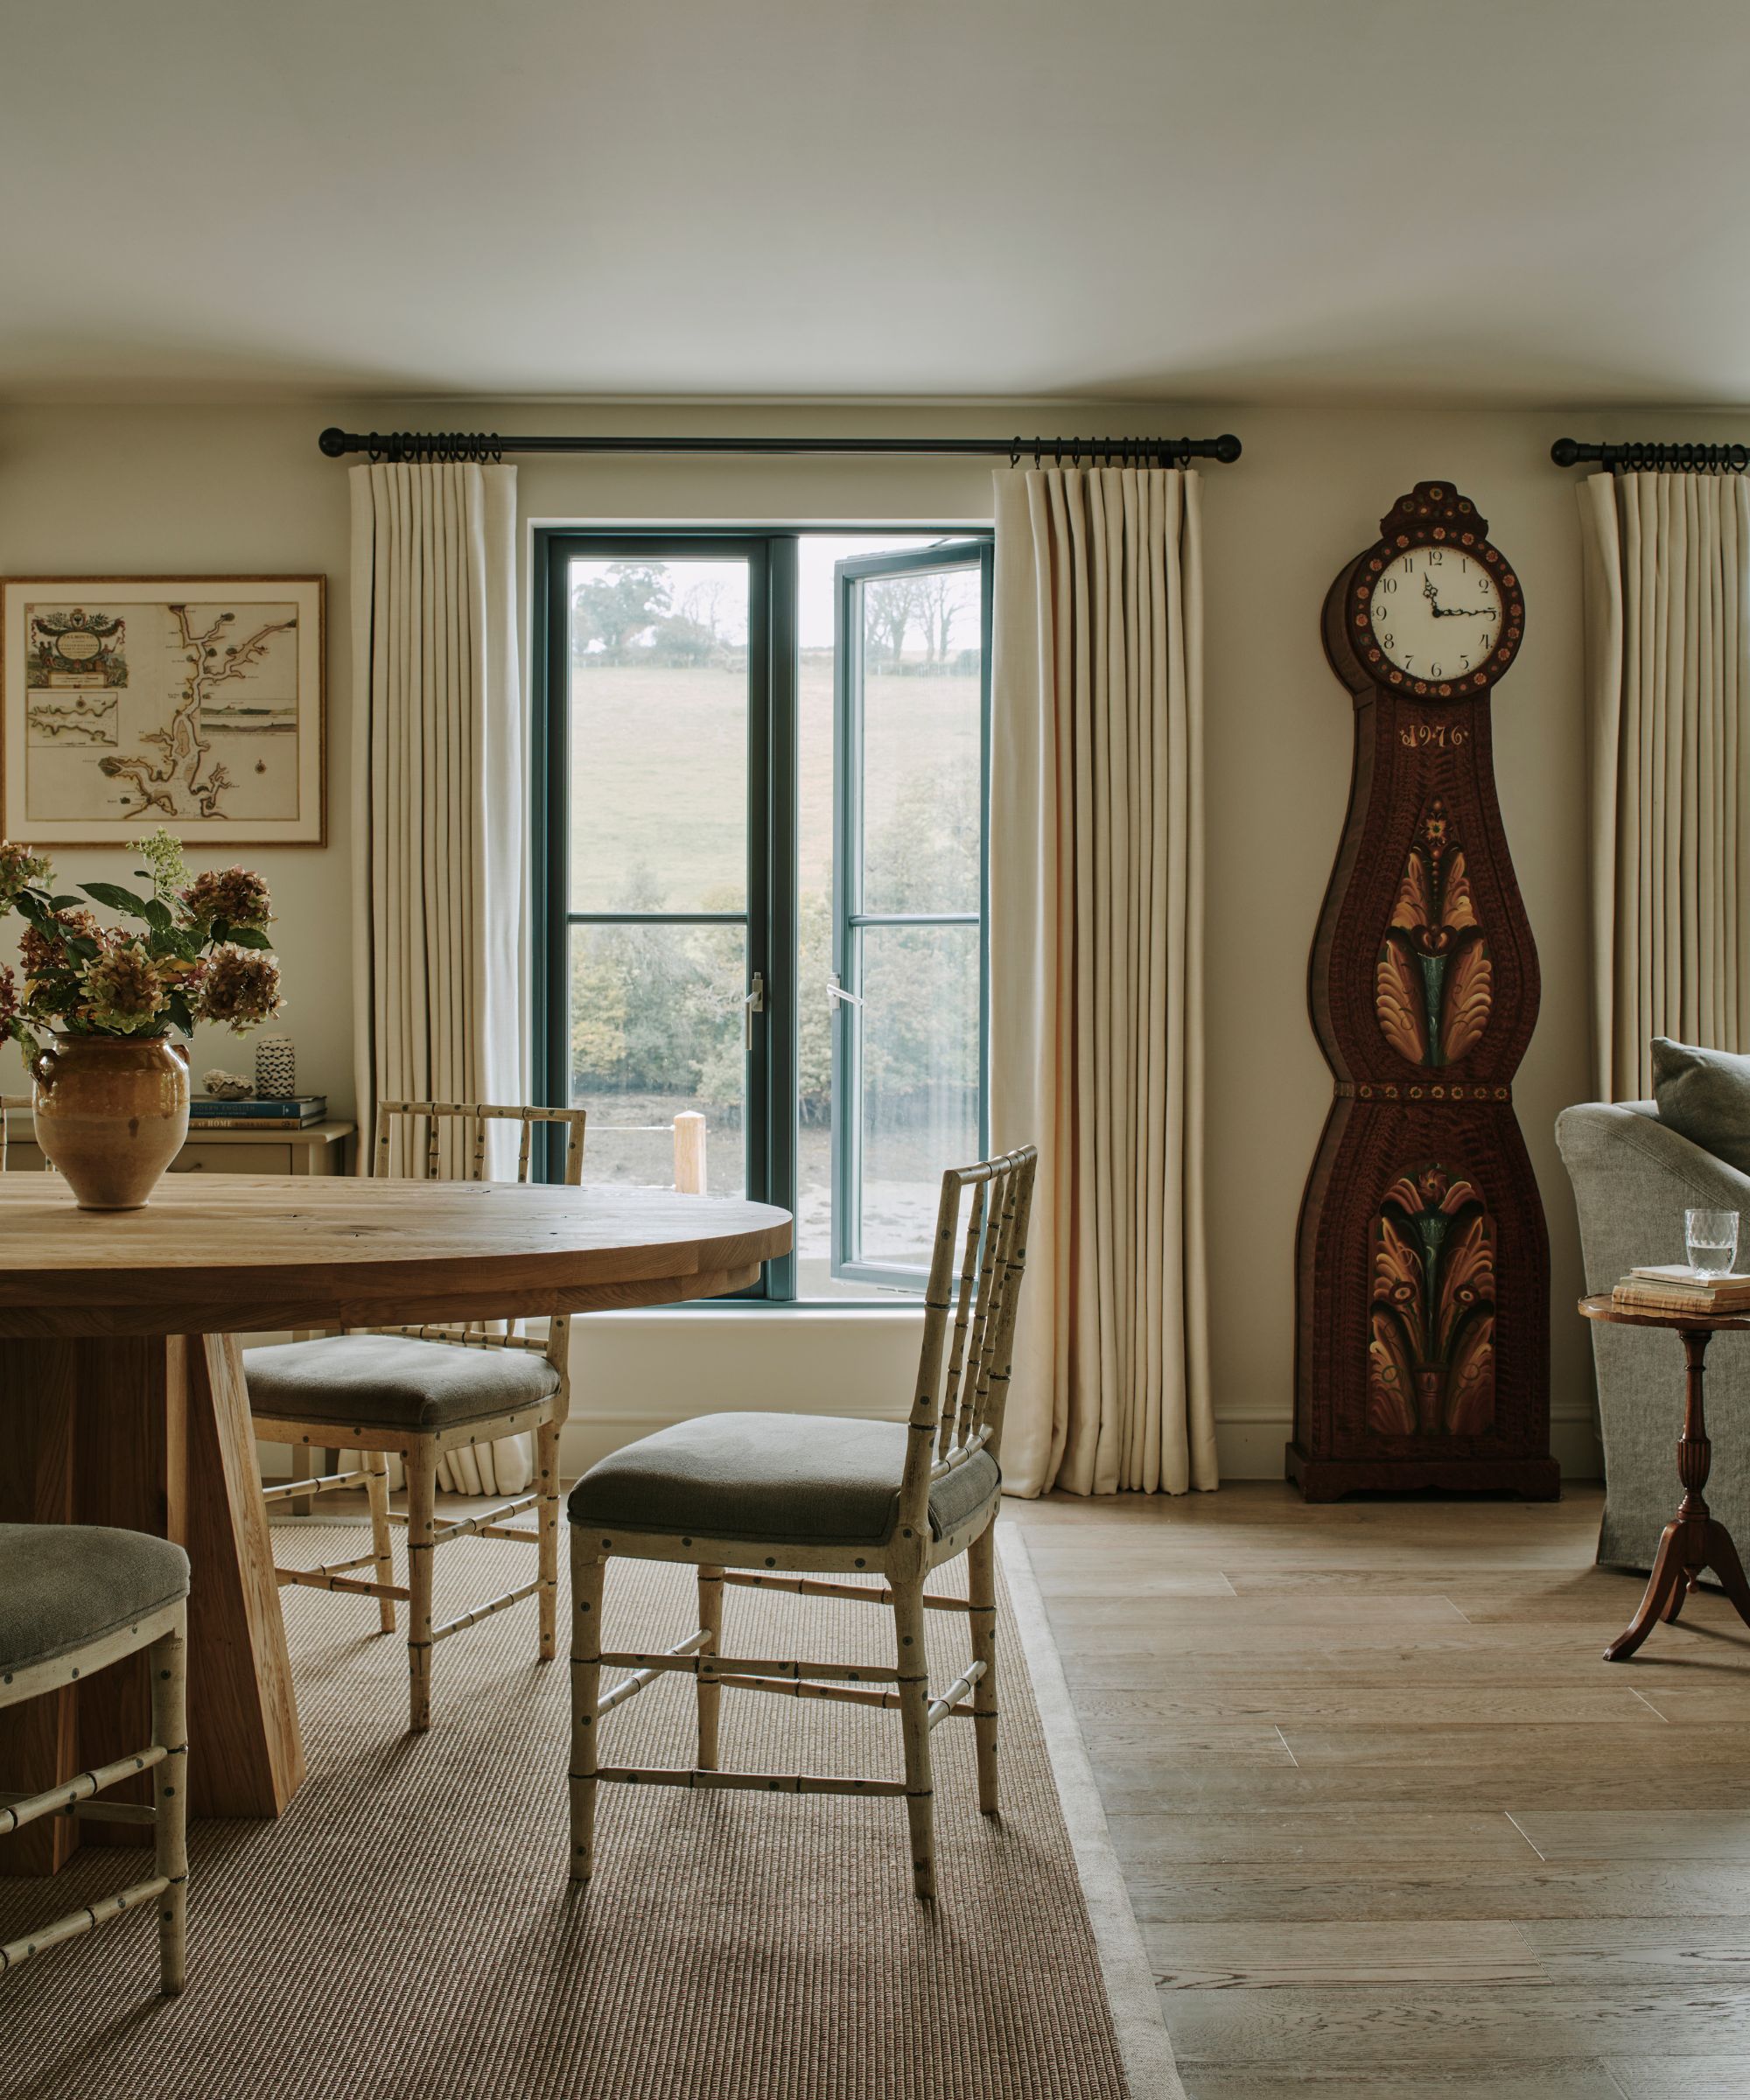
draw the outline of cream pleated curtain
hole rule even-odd
[[[514,468],[470,465],[377,465],[351,470],[354,639],[354,1004],[360,1165],[368,1160],[372,1105],[380,1098],[514,1102],[525,1093],[522,949],[525,856],[523,747],[516,640]],[[523,1436],[446,1459],[439,1484],[473,1493],[517,1492],[532,1475],[531,1438]],[[508,1156],[493,1156],[488,1171],[507,1172]],[[458,1154],[444,1160],[444,1172],[462,1172]]]
[[[1584,545],[1596,1079],[1601,1100],[1640,1099],[1651,1093],[1649,1039],[1658,1034],[1731,1052],[1750,1051],[1750,648],[1746,564],[1750,558],[1750,490],[1740,474],[1651,473],[1591,476],[1578,486]]]
[[[1003,1456],[1006,1486],[1017,1493],[1214,1488],[1218,1477],[1208,1369],[1203,1213],[1203,836],[1200,477],[1174,471],[1057,469],[997,475],[990,861],[991,1123],[999,1149],[1036,1141],[1040,1158]]]

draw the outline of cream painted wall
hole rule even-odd
[[[273,882],[301,1076],[343,1113],[351,1107],[347,816],[350,788],[346,470],[316,452],[318,427],[841,430],[1239,430],[1247,457],[1207,472],[1211,1236],[1214,1377],[1224,1474],[1276,1476],[1292,1414],[1293,1235],[1298,1202],[1330,1095],[1305,1012],[1306,954],[1345,808],[1350,704],[1322,662],[1317,616],[1331,577],[1376,534],[1377,519],[1415,480],[1443,476],[1473,496],[1526,582],[1527,642],[1496,703],[1496,755],[1506,824],[1543,962],[1544,1012],[1516,1090],[1552,1238],[1557,1446],[1571,1473],[1594,1471],[1588,1351],[1569,1306],[1580,1280],[1572,1203],[1550,1137],[1557,1111],[1587,1091],[1578,551],[1572,480],[1547,462],[1553,436],[1720,436],[1721,418],[1421,410],[1061,409],[649,409],[331,402],[267,407],[28,409],[0,414],[0,573],[323,572],[329,578],[330,847],[250,854]],[[632,1424],[756,1398],[806,1408],[830,1386],[869,1411],[900,1411],[910,1316],[842,1314],[799,1323],[780,1340],[759,1314],[624,1315],[584,1325],[584,1386]],[[523,519],[958,522],[989,517],[989,470],[983,461],[527,458],[519,464]],[[66,859],[74,878],[117,872],[113,854]],[[238,1049],[221,1039],[196,1045],[196,1072]],[[10,1052],[0,1086],[21,1083]]]

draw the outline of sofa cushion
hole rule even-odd
[[[190,1563],[183,1549],[169,1541],[130,1530],[88,1525],[0,1524],[0,1674],[17,1670],[75,1650],[187,1594]]]
[[[1651,1045],[1655,1092],[1660,1120],[1684,1138],[1744,1173],[1750,1174],[1750,1057],[1687,1045],[1656,1036]]]
[[[270,1418],[376,1427],[430,1430],[509,1414],[545,1400],[558,1390],[560,1377],[543,1354],[531,1350],[478,1348],[402,1336],[360,1334],[253,1348],[243,1354],[251,1410]]]
[[[898,1522],[900,1488],[909,1431],[905,1424],[774,1413],[719,1413],[690,1419],[624,1447],[597,1463],[572,1489],[567,1508],[571,1523],[594,1529],[704,1536],[780,1545],[880,1545],[888,1542]],[[1000,1487],[1000,1471],[988,1452],[982,1451],[934,1484],[928,1504],[932,1535],[939,1537],[993,1502]]]

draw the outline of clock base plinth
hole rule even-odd
[[[1332,1502],[1352,1492],[1410,1493],[1424,1489],[1516,1494],[1527,1501],[1556,1501],[1561,1498],[1560,1466],[1556,1459],[1535,1457],[1471,1460],[1431,1454],[1426,1459],[1394,1457],[1374,1460],[1340,1460],[1316,1457],[1292,1440],[1284,1448],[1284,1478],[1298,1485],[1309,1502]]]

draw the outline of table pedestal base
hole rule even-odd
[[[1605,1661],[1624,1661],[1639,1648],[1656,1622],[1676,1623],[1686,1598],[1705,1570],[1712,1572],[1745,1623],[1750,1624],[1750,1587],[1732,1539],[1724,1525],[1709,1515],[1698,1519],[1676,1518],[1664,1529],[1644,1597],[1629,1628],[1604,1651]]]
[[[96,1523],[139,1530],[182,1543],[190,1554],[189,1655],[190,1790],[195,1814],[268,1816],[281,1813],[304,1776],[302,1751],[240,1348],[232,1336],[213,1335],[0,1341],[0,1522]],[[0,1788],[32,1793],[138,1747],[150,1739],[144,1656],[107,1669],[91,1681],[0,1712]],[[149,1831],[54,1816],[0,1842],[0,1874],[55,1872],[80,1843],[135,1842]]]
[[[1685,1491],[1678,1513],[1662,1533],[1646,1592],[1631,1625],[1602,1652],[1606,1662],[1623,1661],[1636,1653],[1656,1622],[1674,1623],[1703,1572],[1712,1571],[1746,1624],[1750,1624],[1750,1586],[1730,1533],[1710,1512],[1703,1492],[1711,1470],[1711,1449],[1704,1422],[1704,1367],[1710,1331],[1682,1329],[1687,1367],[1685,1418],[1678,1448],[1678,1473]]]

